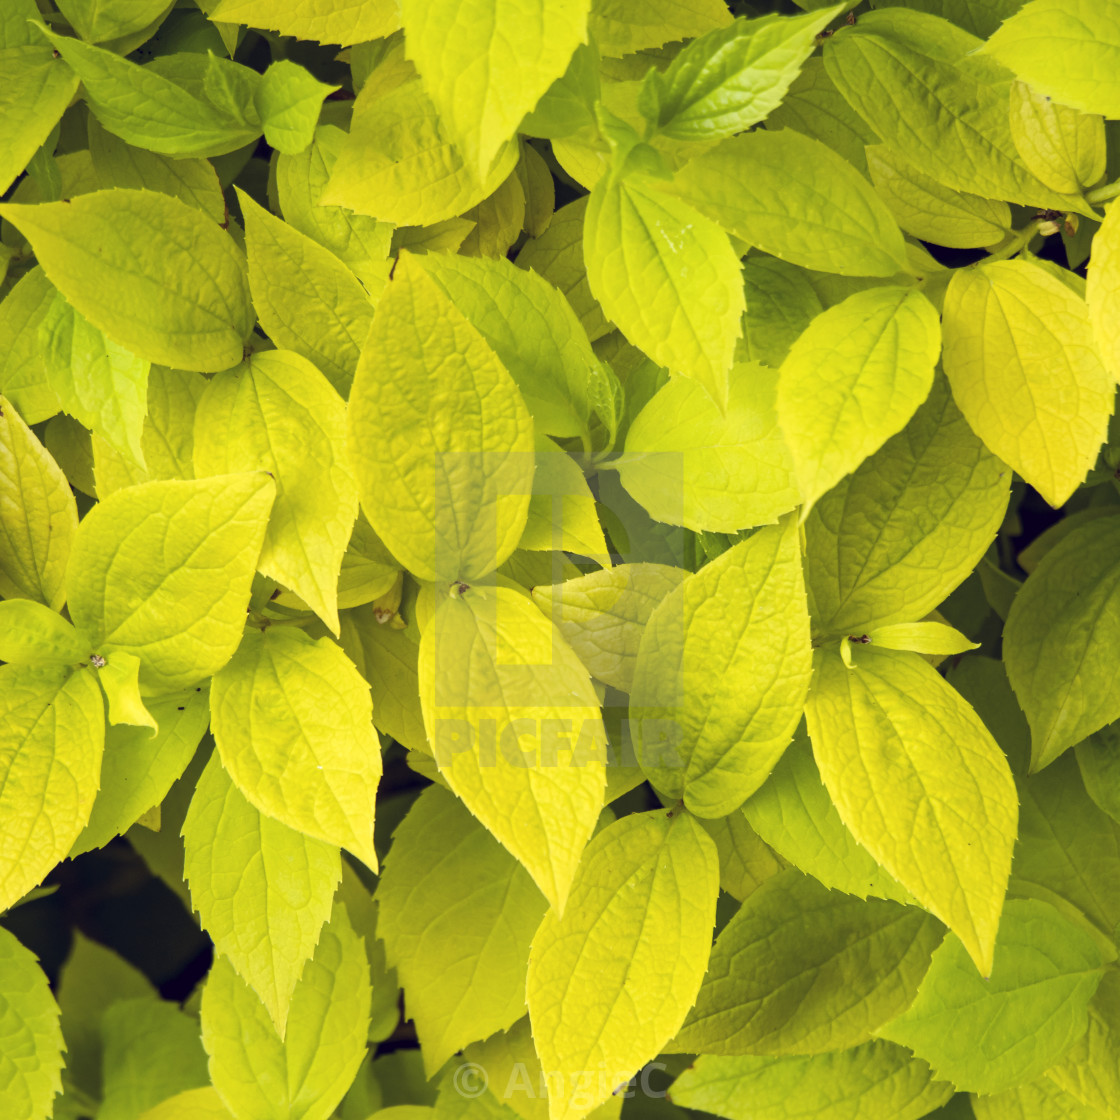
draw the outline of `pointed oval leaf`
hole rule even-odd
[[[656,520],[698,531],[732,532],[774,522],[800,501],[790,450],[780,432],[775,404],[777,373],[753,362],[733,365],[725,411],[696,383],[686,378],[673,378],[653,395],[634,419],[627,434],[624,455],[618,462],[619,478],[629,494]]]
[[[242,24],[257,28],[266,28],[284,35],[329,44],[351,45],[389,36],[401,26],[397,5],[379,2],[339,5],[332,0],[220,0],[219,4],[209,11],[211,20]]]
[[[543,585],[532,590],[532,598],[552,619],[590,673],[607,684],[626,692],[630,691],[642,632],[655,607],[689,575],[685,570],[659,563],[623,564],[578,577],[553,586]]]
[[[619,57],[679,40],[692,38],[731,23],[731,16],[722,0],[649,0],[637,6],[626,0],[595,0],[591,11],[590,28],[602,53],[609,57]]]
[[[284,351],[268,351],[253,355],[245,364],[212,379],[198,405],[195,419],[194,466],[199,476],[258,470],[268,472],[276,482],[276,497],[258,563],[259,571],[292,589],[338,634],[337,604],[339,573],[358,510],[357,486],[352,476],[345,445],[345,405],[317,368],[296,354]]]
[[[524,528],[531,492],[534,461],[532,420],[511,378],[491,347],[412,257],[404,256],[378,306],[357,372],[349,406],[349,447],[359,483],[363,512],[401,564],[422,580],[473,580],[492,572],[512,553]]]
[[[44,603],[57,611],[65,600],[65,571],[78,522],[75,498],[61,469],[7,400],[0,396],[0,593],[9,598],[25,597]]]
[[[605,785],[606,736],[602,725],[598,699],[586,670],[551,622],[519,593],[503,588],[472,587],[457,598],[444,599],[423,631],[419,660],[419,686],[426,733],[441,774],[470,810],[527,869],[552,905],[562,907],[582,852],[601,810]]]
[[[907,1046],[929,1063],[937,1076],[951,1080],[959,1090],[994,1094],[1036,1077],[1058,1061],[1087,1029],[1088,1005],[1102,976],[1100,953],[1092,937],[1063,918],[1051,905],[1035,900],[1010,900],[1005,907],[989,977],[979,976],[961,939],[951,934],[937,950],[913,1004],[904,1014],[877,1031],[880,1036]]]
[[[342,874],[338,847],[302,834],[263,814],[247,801],[228,776],[215,753],[198,780],[182,830],[184,845],[184,877],[190,887],[191,901],[219,953],[225,956],[264,1004],[278,1032],[284,1033],[295,987],[315,949],[324,923],[330,918],[333,896]]]
[[[580,1120],[663,1048],[680,1026],[698,991],[708,960],[719,878],[718,858],[714,843],[686,811],[674,816],[658,811],[627,816],[602,830],[589,845],[562,916],[550,910],[533,940],[527,983],[529,1010],[536,1050],[549,1077],[550,1120]]]
[[[263,329],[278,347],[294,350],[319,368],[339,394],[348,393],[373,316],[371,301],[355,275],[336,255],[261,207],[243,192],[238,193],[244,217],[250,288]]]
[[[859,1120],[863,1117],[888,1117],[892,1120],[919,1120],[949,1100],[954,1090],[950,1083],[936,1080],[927,1064],[896,1045],[875,1041],[847,1050],[811,1057],[733,1057],[703,1056],[674,1082],[671,1091],[674,1103],[734,1120],[789,1120],[793,1117],[810,1116],[815,1120]]]
[[[1120,1097],[1120,971],[1110,970],[1105,973],[1089,1006],[1089,1025],[1087,1031],[1061,1062],[1047,1071],[1047,1077],[1088,1108],[1094,1108],[1106,1116]]]
[[[908,269],[903,237],[889,211],[862,176],[851,165],[824,144],[789,128],[773,132],[759,130],[727,140],[686,163],[673,179],[672,190],[744,242],[791,263],[840,275],[889,277]]]
[[[343,651],[326,637],[315,641],[298,630],[273,628],[260,633],[248,630],[234,657],[215,675],[211,691],[212,730],[224,767],[241,793],[261,812],[304,834],[348,849],[375,871],[378,864],[372,841],[376,790],[382,773],[380,745],[371,722],[371,700],[367,686]]]
[[[1115,386],[1092,344],[1086,302],[1041,268],[1027,261],[1003,261],[954,273],[946,295],[944,309],[944,364],[957,405],[990,450],[1010,465],[1055,508],[1069,498],[1095,462],[1112,411]]]
[[[142,661],[141,685],[154,694],[190,686],[217,671],[229,660],[240,641],[251,585],[274,494],[273,481],[264,472],[221,476],[198,481],[156,481],[118,491],[96,505],[80,524],[68,566],[69,608],[76,625],[94,635],[95,643],[135,653]]]
[[[792,346],[780,369],[777,392],[777,416],[793,459],[805,510],[904,426],[929,393],[940,348],[940,327],[936,310],[919,290],[886,286],[859,291],[816,317]]]
[[[1120,518],[1110,515],[1077,527],[1047,553],[1016,596],[1008,616],[1004,640],[1005,665],[1013,688],[1031,726],[1031,770],[1041,770],[1064,751],[1120,717],[1116,685],[1115,643],[1120,632]]]
[[[170,1097],[143,1113],[139,1120],[234,1120],[233,1116],[226,1108],[216,1090],[211,1086],[201,1088],[191,1089]]]
[[[401,19],[405,32],[406,54],[415,64],[442,120],[476,172],[484,177],[500,149],[556,79],[562,76],[576,47],[586,40],[590,0],[509,0],[477,6],[463,5],[457,0],[401,0]]]
[[[245,259],[229,235],[194,206],[155,191],[110,189],[78,195],[69,201],[31,205],[0,205],[0,216],[10,221],[28,238],[46,274],[74,308],[111,339],[143,359],[167,365],[206,372],[227,369],[242,359],[244,341],[253,326]]]
[[[605,316],[617,325],[627,339],[662,367],[701,383],[721,409],[728,401],[728,375],[745,305],[739,261],[725,233],[712,221],[683,202],[634,178],[612,182],[607,176],[594,187],[585,217],[583,246],[589,285]]]
[[[812,658],[796,525],[791,517],[783,525],[765,528],[728,550],[687,579],[656,607],[641,638],[631,694],[630,716],[638,761],[657,789],[674,798],[682,797],[689,810],[705,817],[724,817],[760,787],[789,743],[803,712]]]
[[[339,904],[322,932],[313,957],[306,965],[292,997],[287,1031],[281,1040],[264,1005],[238,975],[227,958],[218,956],[203,990],[201,1006],[202,1040],[208,1054],[211,1080],[220,1097],[234,1115],[303,1120],[327,1120],[351,1084],[365,1055],[371,994],[369,968],[362,941],[351,925],[345,907]]]
[[[433,785],[422,793],[397,829],[377,891],[378,937],[384,941],[389,965],[395,968],[405,995],[407,1015],[416,1023],[426,1070],[434,1074],[450,1056],[467,1044],[508,1028],[525,1014],[525,978],[531,940],[548,906],[527,872],[451,793]]]
[[[0,911],[7,909],[38,884],[67,853],[89,817],[97,789],[105,735],[104,704],[91,668],[74,670],[61,665],[7,665],[0,668],[0,818],[6,822],[0,844]]]
[[[990,976],[994,945],[1009,874],[1018,816],[1018,798],[1006,758],[970,705],[918,654],[858,647],[850,670],[833,649],[818,653],[806,714],[813,750],[823,781],[845,825],[874,858],[927,908],[959,935],[980,972]]]
[[[792,867],[767,880],[752,893],[720,933],[694,1007],[671,1045],[672,1050],[709,1054],[815,1054],[850,1048],[870,1040],[875,1029],[903,1012],[913,1000],[945,930],[939,921],[920,910],[884,900],[862,901],[829,889]]]
[[[808,598],[815,631],[839,636],[860,635],[874,627],[923,618],[971,573],[991,542],[1004,517],[1010,488],[1010,472],[979,442],[953,402],[943,378],[936,379],[928,401],[920,407],[908,426],[817,503],[805,524],[805,567]]]
[[[1114,378],[1120,380],[1120,288],[1120,206],[1114,203],[1107,208],[1105,218],[1092,240],[1092,258],[1087,267],[1086,297],[1094,340],[1105,364]],[[4,305],[0,305],[0,321],[3,317],[2,309]]]
[[[0,929],[0,1037],[4,1038],[5,1059],[0,1066],[0,1104],[7,1116],[38,1120],[50,1116],[55,1095],[62,1091],[63,1039],[59,1024],[60,1013],[47,980],[35,956],[6,929]]]
[[[36,424],[55,415],[62,408],[53,390],[49,386],[39,340],[39,326],[54,301],[57,291],[40,266],[36,265],[24,274],[0,302],[0,336],[6,340],[4,351],[0,355],[0,389],[18,409],[27,423]]]
[[[789,863],[815,878],[825,886],[861,898],[874,897],[906,903],[913,901],[910,893],[885,871],[855,838],[841,819],[821,779],[806,731],[801,724],[789,746],[762,787],[744,803],[742,811],[759,836]]]
[[[1037,89],[1016,81],[1011,87],[1011,132],[1018,151],[1031,171],[1053,189],[1067,193],[1075,193],[1096,183],[1105,173],[1106,149],[1104,119],[1098,115],[1090,115],[1051,100]]]

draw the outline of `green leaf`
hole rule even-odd
[[[630,815],[604,828],[589,844],[562,915],[550,910],[533,940],[527,984],[532,1032],[542,1067],[549,1072],[550,1120],[579,1120],[660,1051],[680,1027],[696,995],[708,961],[719,874],[716,846],[687,812],[674,816],[657,811]]]
[[[865,149],[868,168],[875,188],[903,230],[915,237],[951,248],[975,248],[996,245],[1009,233],[1012,222],[1010,209],[1006,202],[992,200],[945,186],[884,144],[872,144]]]
[[[1082,111],[1112,117],[1120,116],[1120,81],[1117,77],[1117,64],[1120,60],[1120,21],[1112,3],[1088,4],[1073,0],[1032,0],[994,32],[984,50],[1047,98]],[[1054,50],[1055,28],[1060,28],[1062,49],[1059,53]]]
[[[281,59],[272,63],[262,76],[254,96],[254,105],[263,123],[266,143],[282,154],[295,155],[307,148],[312,141],[324,98],[341,87],[321,83],[304,68],[287,59]]]
[[[858,292],[816,317],[792,346],[780,369],[777,392],[777,417],[791,453],[803,501],[803,515],[825,493],[905,426],[930,392],[940,348],[940,327],[936,310],[920,291],[886,285]]]
[[[179,1093],[162,1101],[157,1105],[143,1113],[139,1120],[234,1120],[233,1116],[225,1107],[216,1090],[208,1086]]]
[[[346,848],[375,871],[378,862],[372,841],[375,797],[382,770],[380,747],[372,724],[369,689],[343,651],[326,637],[315,642],[300,630],[273,628],[260,633],[249,630],[232,660],[215,675],[211,692],[212,729],[224,767],[242,794],[263,813],[304,834]]]
[[[872,629],[866,637],[869,643],[885,649],[912,651],[923,655],[941,657],[957,655],[979,647],[978,643],[970,642],[963,634],[951,627],[935,621],[897,624]]]
[[[255,140],[261,133],[260,121],[249,123],[231,114],[228,106],[215,105],[199,83],[181,84],[174,77],[190,78],[192,68],[186,67],[184,54],[173,55],[167,66],[141,66],[108,50],[43,30],[43,34],[81,80],[84,97],[97,120],[105,129],[134,146],[167,155],[185,157],[206,157],[226,154]],[[199,56],[194,56],[200,65],[206,65]],[[253,75],[246,67],[235,68]]]
[[[245,24],[252,27],[271,29],[283,35],[330,44],[348,45],[377,39],[390,35],[400,27],[399,13],[395,4],[381,2],[365,3],[340,7],[331,0],[222,0],[209,14],[212,20]]]
[[[725,817],[712,820],[699,819],[702,825],[715,842],[719,856],[721,889],[738,901],[744,901],[766,881],[781,872],[784,866],[780,859],[752,828],[743,812],[736,812]]]
[[[642,635],[633,680],[630,715],[638,761],[654,786],[670,797],[683,799],[690,811],[704,817],[725,817],[760,787],[785,749],[802,715],[811,668],[811,655],[796,523],[788,518],[784,525],[765,528],[722,554],[670,592],[654,610]]]
[[[132,1120],[151,1107],[182,1090],[197,1088],[207,1084],[206,1058],[200,1043],[197,1021],[171,1002],[144,997],[117,1001],[106,1010],[100,1023],[103,1045],[103,1099],[97,1115],[109,1120]]]
[[[745,260],[743,271],[747,308],[744,318],[742,347],[750,359],[772,367],[780,366],[793,343],[824,308],[813,287],[799,268],[776,258],[753,253]]]
[[[101,188],[143,188],[174,196],[197,207],[221,226],[227,222],[226,205],[218,176],[208,160],[185,158],[177,159],[132,146],[101,127],[95,117],[90,117],[88,130],[93,169]]]
[[[343,906],[337,906],[328,925],[323,928],[313,958],[308,962],[292,997],[287,1031],[281,1040],[263,1004],[223,957],[216,959],[201,997],[202,1039],[209,1056],[210,1077],[222,1100],[235,1116],[253,1116],[268,1120],[327,1120],[349,1087],[365,1054],[371,992],[367,956]]]
[[[510,376],[493,350],[413,257],[406,256],[397,264],[394,279],[379,303],[350,395],[348,438],[364,510],[371,525],[403,566],[422,580],[474,580],[495,570],[513,551],[524,528],[532,486],[533,460],[533,423]],[[455,424],[445,423],[448,408],[455,410]]]
[[[1010,465],[1055,508],[1065,503],[1094,464],[1112,412],[1115,385],[1090,342],[1090,320],[1085,302],[1060,281],[1029,261],[1004,261],[957,271],[950,282],[944,305],[944,365],[958,406],[990,450]]]
[[[1088,1027],[1087,1006],[1101,978],[1100,952],[1090,936],[1061,917],[1050,905],[1034,900],[1010,900],[1005,907],[989,979],[978,975],[962,942],[951,934],[934,953],[933,961],[913,1004],[903,1015],[878,1030],[879,1035],[909,1047],[929,1063],[937,1076],[951,1080],[959,1090],[992,1094],[1034,1078],[1061,1059]]]
[[[473,587],[441,602],[422,633],[419,658],[419,689],[427,738],[443,778],[470,810],[527,869],[552,905],[562,907],[583,849],[593,829],[603,803],[606,743],[597,697],[586,670],[549,621],[519,593],[503,588]]]
[[[435,786],[425,789],[397,830],[377,891],[378,935],[385,943],[388,963],[396,969],[405,994],[407,1016],[415,1021],[426,1071],[434,1074],[450,1056],[467,1044],[513,1026],[525,1013],[525,979],[530,943],[548,905],[527,872],[451,794]]]
[[[558,437],[586,436],[592,410],[590,384],[600,365],[574,313],[550,284],[503,259],[489,260],[428,253],[415,261],[482,336],[514,379],[539,432]]]
[[[816,632],[838,635],[861,634],[874,627],[923,618],[968,576],[991,542],[1004,517],[1009,491],[1009,472],[976,438],[952,401],[945,381],[938,377],[928,399],[904,430],[817,503],[805,525],[805,572],[810,611]]]
[[[117,835],[123,835],[146,813],[164,800],[173,784],[183,773],[195,752],[209,723],[208,693],[196,688],[187,693],[145,702],[158,727],[158,734],[152,735],[149,727],[119,724],[106,729],[106,748],[101,770],[100,786],[88,822],[71,848],[70,857],[104,846]]]
[[[1041,183],[1023,164],[1011,135],[1008,84],[994,79],[992,70],[974,57],[939,48],[938,20],[920,13],[903,13],[911,18],[899,26],[896,11],[867,13],[854,28],[834,37],[826,43],[825,62],[830,77],[847,100],[886,145],[948,187],[973,194],[1047,208],[1072,209],[1089,215],[1090,209],[1079,197],[1061,194]],[[962,47],[971,41],[964,35]]]
[[[808,727],[821,777],[840,816],[858,842],[925,907],[959,935],[981,975],[991,975],[993,949],[1009,873],[1017,820],[1017,796],[1006,758],[972,708],[917,654],[858,647],[850,670],[831,649],[818,653],[806,712]]]
[[[705,140],[732,136],[765,119],[781,102],[795,77],[817,44],[817,35],[845,8],[842,3],[802,16],[737,20],[728,27],[711,31],[685,46],[663,74],[653,68],[643,83],[639,101],[642,111],[662,135],[682,140]]]
[[[62,408],[49,384],[39,342],[39,326],[58,293],[40,266],[35,266],[22,277],[0,303],[0,337],[5,338],[5,348],[0,354],[0,389],[19,410],[27,423],[35,424],[55,415]]]
[[[65,855],[88,819],[97,789],[105,734],[104,704],[91,670],[55,665],[7,665],[0,668],[0,816],[6,823],[0,843],[0,912],[8,908],[43,879]]]
[[[83,194],[69,201],[32,206],[0,204],[0,216],[11,221],[28,237],[45,272],[74,308],[113,341],[149,361],[206,372],[220,371],[241,361],[243,342],[253,324],[244,257],[226,232],[192,206],[158,192],[114,189]]]
[[[671,1050],[715,1054],[816,1054],[845,1049],[869,1041],[875,1029],[903,1012],[912,1001],[945,929],[937,920],[919,910],[883,900],[863,901],[832,891],[792,867],[765,881],[747,898],[717,939],[703,984],[682,1030],[671,1044]]]
[[[385,78],[375,71],[355,99],[352,124],[322,196],[323,204],[344,206],[396,226],[429,225],[459,215],[493,193],[515,168],[519,147],[511,143],[500,152],[488,174],[479,180],[447,134],[420,79],[410,79],[399,68]]]
[[[637,6],[626,0],[593,0],[589,26],[602,53],[609,57],[619,57],[678,40],[696,37],[716,28],[725,27],[731,23],[731,16],[722,0],[649,0]]]
[[[40,344],[48,382],[64,411],[107,441],[118,453],[144,467],[141,439],[147,404],[147,382],[150,364],[110,339],[57,294],[39,326]]]
[[[630,691],[642,633],[655,607],[688,576],[687,571],[660,564],[636,563],[607,568],[552,586],[545,584],[532,590],[532,599],[549,616],[591,674],[605,683],[626,692]]]
[[[231,657],[240,640],[251,583],[274,492],[273,482],[262,472],[191,481],[157,481],[118,491],[95,506],[80,524],[68,566],[69,607],[75,624],[91,633],[98,649],[125,649],[141,657],[143,687],[154,693],[190,686],[217,671]]]
[[[584,196],[556,211],[547,230],[524,244],[516,259],[517,266],[537,273],[563,294],[579,319],[589,339],[593,342],[607,334],[612,329],[591,293],[583,253],[583,232],[589,196]]]
[[[734,1120],[789,1120],[793,1117],[812,1116],[814,1120],[854,1120],[858,1117],[888,1117],[892,1120],[919,1120],[953,1096],[953,1086],[935,1079],[928,1065],[902,1048],[883,1042],[872,1042],[852,1049],[811,1057],[729,1057],[703,1056],[672,1085],[673,1102],[683,1107],[698,1109]]]
[[[133,726],[142,726],[154,733],[158,732],[158,725],[141,698],[139,689],[140,659],[133,654],[117,650],[110,652],[98,669],[97,675],[108,705],[108,720],[110,724],[125,724]]]
[[[828,887],[861,898],[874,897],[906,903],[913,901],[911,894],[889,875],[849,831],[825,789],[803,723],[764,785],[743,804],[742,813],[758,835],[785,860]]]
[[[141,31],[165,13],[169,7],[168,0],[65,0],[61,0],[58,6],[80,37],[88,42],[97,43],[120,38]]]
[[[59,1024],[59,1012],[47,980],[34,954],[26,948],[7,929],[0,929],[0,1034],[5,1040],[5,1060],[0,1070],[0,1102],[6,1115],[37,1120],[51,1115],[54,1096],[62,1090],[63,1040]]]
[[[78,79],[68,66],[54,58],[51,50],[37,40],[32,44],[0,44],[0,112],[4,120],[4,133],[0,141],[0,192],[6,192],[18,175],[24,170],[50,134],[70,102],[78,86]],[[41,18],[34,5],[31,14],[37,19]]]
[[[1102,517],[1076,528],[1046,554],[1016,596],[1007,620],[1004,651],[1008,676],[1031,727],[1031,771],[1045,767],[1068,748],[1120,717],[1115,691],[1114,636],[1120,624],[1120,572],[1116,552],[1120,538],[1120,517]]]
[[[537,435],[533,491],[529,506],[525,529],[518,543],[518,548],[539,551],[567,551],[594,558],[601,563],[609,563],[608,549],[598,517],[594,498],[580,465],[547,436]]]
[[[1118,728],[1113,724],[1079,743],[1075,751],[1077,760],[1087,792],[1094,802],[1115,820],[1120,822],[1120,781],[1115,780],[1120,767],[1120,752],[1117,748],[1116,739]]]
[[[342,130],[330,125],[321,125],[315,132],[314,143],[294,156],[280,155],[276,163],[277,193],[283,215],[290,226],[329,249],[352,269],[372,295],[379,293],[388,278],[390,263],[388,259],[392,233],[390,226],[337,206],[322,206],[320,200],[346,137]]]
[[[587,19],[592,0],[516,0],[479,9],[464,8],[455,0],[401,0],[401,18],[405,31],[407,56],[415,63],[442,121],[472,168],[484,178],[503,144],[516,132],[520,122],[565,70],[576,47],[587,39]]]
[[[1114,203],[1108,207],[1104,220],[1092,240],[1092,259],[1087,269],[1086,297],[1092,329],[1092,337],[1109,372],[1115,379],[1120,373],[1120,296],[1120,206]],[[4,318],[4,304],[0,304],[0,321]]]
[[[332,900],[342,872],[338,847],[302,834],[261,813],[243,797],[214,754],[199,779],[183,826],[185,878],[203,927],[213,940],[216,952],[226,957],[264,1004],[277,1031],[283,1038],[293,994],[307,961],[312,957],[324,923],[330,919]]]
[[[1096,183],[1105,173],[1106,149],[1104,121],[1100,116],[1084,114],[1058,103],[1022,82],[1015,82],[1011,89],[1011,132],[1016,147],[1024,162],[1037,177],[1053,189],[1065,193],[1076,193]]]
[[[739,363],[732,367],[726,410],[722,413],[714,400],[694,381],[676,377],[660,388],[634,419],[627,434],[624,455],[618,462],[619,478],[629,494],[659,521],[712,532],[732,532],[774,522],[800,501],[790,453],[779,429],[775,406],[777,373],[755,363]]]
[[[673,178],[672,190],[744,242],[796,265],[844,275],[890,277],[908,268],[903,238],[891,214],[863,177],[823,143],[789,129],[772,132],[759,130],[726,140],[688,162]]]
[[[253,355],[245,364],[212,379],[198,406],[195,422],[194,461],[198,475],[264,470],[276,481],[276,497],[258,563],[259,571],[290,588],[317,613],[334,633],[338,633],[337,598],[338,576],[357,513],[357,487],[350,472],[345,445],[345,405],[323,376],[310,362],[289,351],[267,351]]]
[[[78,521],[75,498],[61,469],[7,400],[0,396],[0,593],[8,598],[28,597],[60,610],[65,598],[64,574]]]
[[[525,135],[550,139],[561,139],[597,125],[595,106],[601,99],[600,57],[596,44],[586,42],[576,47],[563,74],[556,79],[521,122],[518,131]]]
[[[86,659],[91,651],[90,638],[74,628],[68,620],[40,602],[20,598],[0,600],[0,661],[16,664],[70,663]]]
[[[1115,1102],[1120,1099],[1120,988],[1120,972],[1110,970],[1105,972],[1089,1007],[1089,1025],[1087,1031],[1061,1062],[1047,1071],[1047,1077],[1089,1108],[1097,1109],[1104,1116],[1115,1111]]]
[[[331,252],[257,205],[243,191],[238,193],[245,219],[250,285],[262,328],[279,347],[294,350],[320,369],[334,388],[343,394],[348,393],[374,313],[368,296],[352,271]]]
[[[745,305],[739,263],[729,240],[716,223],[689,206],[636,178],[612,181],[606,176],[593,188],[584,224],[584,254],[589,285],[605,316],[616,323],[628,340],[669,371],[698,381],[722,409],[728,404],[728,375]]]
[[[1046,1075],[1035,1080],[1027,1082],[999,1094],[971,1095],[971,1114],[978,1120],[1098,1120],[1109,1113],[1095,1111],[1084,1106],[1073,1096],[1060,1088]]]

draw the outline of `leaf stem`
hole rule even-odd
[[[989,263],[994,261],[1007,260],[1023,250],[1040,230],[1045,220],[1037,217],[1019,230],[1011,230],[1007,241],[1001,244],[991,251],[988,256],[978,263]]]
[[[1085,199],[1092,205],[1098,205],[1120,195],[1120,178],[1085,193]]]

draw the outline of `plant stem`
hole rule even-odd
[[[1093,205],[1098,205],[1120,195],[1120,179],[1110,182],[1086,193],[1085,197],[1088,202]]]
[[[995,248],[991,253],[978,264],[1009,259],[1024,249],[1038,232],[1043,224],[1043,219],[1034,219],[1020,230],[1012,230],[1009,234],[1009,240]]]

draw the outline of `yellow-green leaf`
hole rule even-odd
[[[1105,172],[1106,149],[1104,121],[1101,116],[1087,114],[1058,103],[1022,82],[1014,82],[1011,89],[1011,133],[1017,149],[1024,162],[1037,177],[1053,189],[1065,193],[1074,193],[1095,184]]]
[[[820,497],[904,427],[929,393],[940,348],[940,328],[937,313],[928,299],[917,290],[884,285],[856,293],[817,316],[793,344],[779,371],[776,412],[793,460],[803,503],[803,516]]]
[[[0,593],[7,598],[29,597],[58,610],[65,600],[65,571],[78,521],[75,499],[63,472],[8,401],[0,396]]]
[[[1088,1008],[1089,1022],[1087,1031],[1060,1063],[1048,1070],[1046,1076],[1077,1100],[1107,1116],[1110,1109],[1115,1113],[1115,1104],[1120,1098],[1120,972],[1114,969],[1106,971]]]
[[[104,703],[90,666],[77,669],[56,665],[7,665],[0,668],[0,818],[6,822],[0,844],[0,911],[5,910],[38,884],[67,853],[89,817],[97,789],[105,735]]]
[[[513,552],[524,528],[532,488],[534,435],[531,419],[511,377],[489,345],[418,263],[405,255],[379,304],[351,392],[348,438],[363,508],[370,523],[398,560],[417,577],[430,580],[476,579],[493,571]]]
[[[194,206],[155,191],[110,189],[79,195],[68,201],[31,205],[0,205],[0,216],[12,222],[27,237],[48,277],[76,310],[114,341],[145,360],[209,373],[227,368],[241,360],[244,340],[253,326],[245,259],[229,235]]]
[[[714,843],[686,811],[671,815],[658,811],[627,816],[601,831],[588,847],[563,915],[550,910],[533,940],[527,984],[529,1008],[535,1046],[543,1068],[549,1072],[549,1113],[551,1120],[580,1120],[661,1050],[680,1027],[697,993],[708,961],[719,879],[718,859]]]
[[[728,403],[728,378],[745,303],[739,261],[725,233],[715,223],[685,203],[637,179],[612,180],[605,176],[593,189],[584,224],[584,253],[590,290],[601,305],[605,316],[616,324],[628,340],[669,371],[699,381],[722,409]]]
[[[686,163],[672,180],[671,189],[746,244],[803,267],[844,275],[889,277],[908,269],[904,242],[894,218],[864,178],[842,158],[824,144],[789,128],[774,132],[759,130],[729,139]]]
[[[636,4],[629,0],[592,0],[590,28],[602,53],[607,56],[618,57],[679,40],[691,38],[731,23],[731,16],[722,0],[649,0]]]
[[[272,627],[262,633],[248,630],[234,658],[215,675],[211,691],[212,730],[224,767],[241,793],[261,812],[306,835],[347,848],[376,872],[377,860],[373,845],[374,804],[382,769],[380,746],[371,721],[371,700],[367,686],[343,651],[326,637],[315,641],[299,630]]]
[[[598,699],[587,672],[550,621],[517,591],[477,586],[442,601],[422,633],[419,661],[420,696],[427,736],[442,776],[469,809],[528,870],[552,905],[562,908],[583,850],[602,808],[605,783],[606,736],[601,721]]]
[[[518,548],[539,551],[564,551],[590,557],[609,565],[608,550],[596,509],[594,497],[579,464],[548,437],[538,435],[536,439],[535,468],[533,480],[533,492],[529,505],[525,529],[518,543]]]
[[[700,531],[731,532],[773,522],[800,501],[790,451],[779,429],[775,404],[777,373],[756,363],[738,363],[731,369],[728,401],[724,412],[698,384],[685,378],[672,379],[652,396],[632,422],[626,439],[624,456],[618,460],[619,477],[627,492],[656,520]]]
[[[972,428],[993,453],[1009,464],[1055,508],[1065,503],[1094,464],[1112,412],[1115,386],[1093,344],[1086,302],[1040,267],[1025,261],[1002,261],[954,272],[944,303],[944,365],[956,402]]]
[[[586,40],[588,14],[592,0],[502,0],[464,5],[457,0],[401,0],[401,14],[407,56],[414,62],[443,122],[481,178],[486,175],[496,154],[556,78],[563,74],[576,47]]]
[[[215,753],[198,780],[182,830],[184,845],[184,877],[190,886],[191,901],[219,953],[224,955],[264,1004],[278,1032],[283,1036],[295,987],[330,915],[333,895],[342,874],[338,847],[302,834],[261,813],[245,799],[229,777]]]
[[[194,463],[198,475],[234,473],[240,471],[267,471],[276,481],[276,497],[258,564],[259,571],[292,589],[338,634],[337,593],[339,573],[358,509],[357,487],[351,473],[345,446],[345,405],[323,375],[309,362],[290,351],[267,351],[253,355],[246,363],[211,380],[198,406],[195,420]]]
[[[607,568],[553,586],[546,584],[532,589],[532,598],[552,619],[590,673],[607,684],[626,692],[630,691],[642,632],[655,607],[689,575],[685,570],[660,564],[636,563]]]
[[[222,0],[208,12],[211,20],[243,24],[256,28],[266,28],[287,36],[346,46],[389,36],[400,27],[399,6],[391,0],[368,0],[355,4],[340,5],[331,0]]]
[[[1100,354],[1113,379],[1120,380],[1120,205],[1114,203],[1108,207],[1104,220],[1092,240],[1092,256],[1087,269],[1086,299],[1088,306],[1093,338]],[[0,305],[0,318],[2,318],[4,305]]]
[[[854,668],[846,668],[836,650],[819,651],[806,711],[808,726],[821,776],[844,823],[869,853],[925,907],[957,933],[982,976],[989,976],[1017,826],[1017,794],[1006,758],[972,708],[919,654],[860,647],[853,649]]]
[[[35,424],[55,415],[62,408],[49,384],[39,342],[39,327],[58,292],[37,264],[17,282],[0,303],[0,337],[5,338],[5,348],[0,354],[0,389],[19,410],[27,423]]]
[[[791,517],[782,525],[765,528],[723,553],[677,587],[655,608],[642,634],[631,692],[630,718],[639,762],[654,786],[702,817],[724,817],[760,787],[790,741],[802,714],[811,668],[811,649],[796,523]]]
[[[232,656],[241,638],[252,580],[274,494],[273,482],[264,472],[214,477],[199,481],[156,481],[118,491],[96,505],[79,525],[67,571],[69,607],[74,623],[91,634],[100,649],[122,649],[141,658],[141,686],[154,694],[190,686],[219,670]]]

